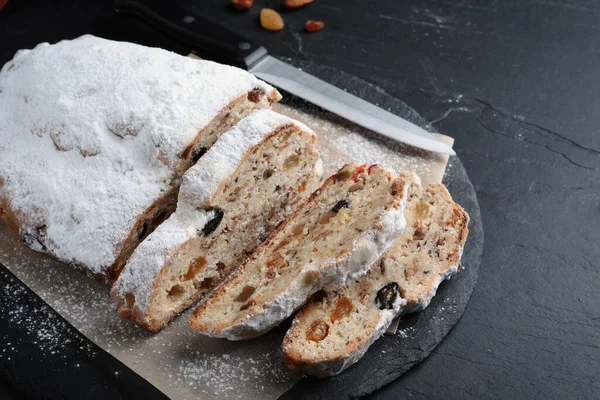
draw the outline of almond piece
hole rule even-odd
[[[260,11],[260,22],[262,27],[270,31],[278,31],[284,29],[284,23],[283,19],[279,13],[272,9],[265,8]]]

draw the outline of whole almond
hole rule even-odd
[[[232,3],[235,8],[242,10],[247,10],[251,8],[254,0],[232,0]]]
[[[288,8],[298,8],[313,2],[313,0],[283,0],[283,5]]]
[[[262,27],[270,31],[278,31],[284,29],[284,23],[283,19],[279,13],[272,9],[265,8],[260,11],[260,22]]]

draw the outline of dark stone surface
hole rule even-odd
[[[596,284],[600,278],[600,139],[597,112],[600,107],[600,4],[593,0],[508,0],[504,1],[448,0],[361,1],[319,0],[307,8],[285,13],[287,28],[278,34],[261,31],[257,22],[258,7],[247,13],[233,13],[226,8],[227,0],[194,1],[206,16],[244,33],[266,46],[272,54],[339,70],[374,83],[394,98],[401,98],[442,132],[457,138],[455,148],[477,192],[486,234],[486,245],[477,285],[463,318],[426,360],[371,397],[379,399],[396,398],[598,398],[600,391],[600,301]],[[30,0],[12,0],[0,14],[0,63],[9,60],[18,48],[29,48],[41,41],[52,42],[86,33],[168,47],[174,44],[113,17],[108,1],[45,2]],[[303,22],[308,18],[325,20],[324,31],[309,35],[302,33]],[[258,6],[267,2],[256,0]]]
[[[0,309],[2,324],[0,328],[0,398],[6,399],[15,398],[57,399],[61,398],[84,399],[128,399],[132,398],[157,399],[167,399],[162,393],[119,361],[97,346],[80,333],[0,264]]]

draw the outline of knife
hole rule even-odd
[[[445,154],[454,155],[454,150],[430,133],[420,127],[343,90],[294,67],[269,55],[265,48],[238,34],[200,16],[189,12],[167,1],[161,0],[136,1],[132,0],[114,0],[115,11],[123,14],[134,16],[150,24],[199,53],[204,58],[242,68],[269,83],[355,123],[382,135],[418,148]]]

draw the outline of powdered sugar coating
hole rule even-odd
[[[122,298],[128,293],[134,294],[136,301],[136,306],[144,317],[147,311],[154,281],[165,264],[185,242],[195,237],[208,221],[214,217],[214,211],[198,210],[198,206],[204,203],[209,203],[222,183],[228,180],[235,171],[249,150],[263,141],[278,128],[290,125],[294,125],[307,132],[314,133],[304,124],[269,110],[259,110],[240,121],[231,129],[220,137],[218,141],[201,157],[199,161],[183,175],[176,212],[144,240],[134,252],[113,288],[113,294]]]
[[[85,36],[78,39],[50,45],[44,42],[31,50],[22,50],[0,70],[0,196],[5,198],[21,223],[21,235],[33,234],[41,226],[45,231],[27,244],[37,250],[46,250],[61,260],[87,267],[93,274],[103,274],[116,260],[121,244],[130,233],[138,217],[170,188],[177,175],[177,162],[181,153],[201,130],[217,116],[222,109],[248,91],[258,88],[268,91],[273,89],[244,71],[210,62],[194,60],[164,50]]]
[[[233,173],[248,150],[263,141],[266,136],[278,128],[288,125],[295,125],[301,130],[314,134],[312,130],[300,122],[284,116],[270,110],[259,110],[237,123],[227,134],[221,136],[212,148],[192,167],[186,173],[183,177],[179,195],[180,204],[190,203],[196,205],[210,201],[221,182]]]

